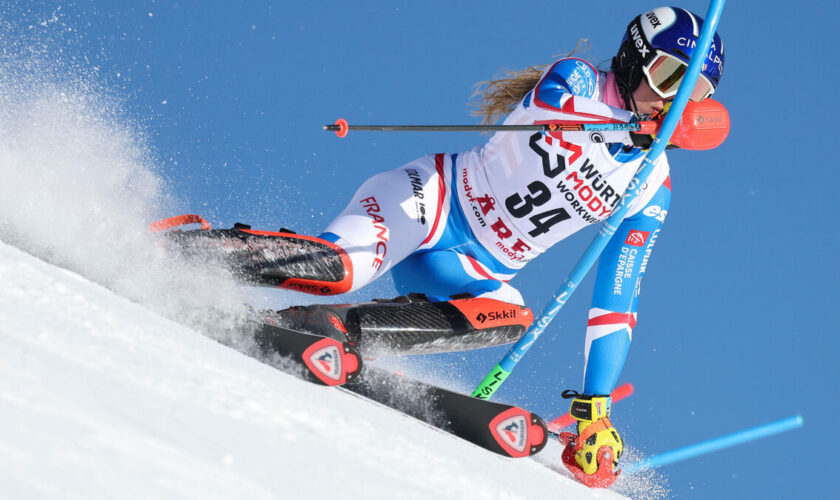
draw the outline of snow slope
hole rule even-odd
[[[0,415],[0,488],[8,498],[64,497],[309,498],[391,498],[395,496],[414,498],[616,498],[613,492],[589,490],[534,459],[508,460],[351,394],[301,381],[157,314],[71,272],[46,263],[7,244],[0,244]]]
[[[37,60],[0,62],[0,424],[0,496],[7,498],[533,498],[615,498],[616,492],[589,490],[572,480],[559,462],[560,446],[552,442],[534,459],[505,459],[349,392],[309,384],[255,359],[249,340],[233,328],[244,304],[259,299],[237,285],[223,270],[177,261],[162,254],[148,230],[149,222],[184,209],[167,187],[142,128],[130,120],[117,99],[77,68],[65,69]],[[622,478],[615,487],[631,496],[662,497],[661,480],[648,477]],[[302,299],[289,293],[271,297],[270,306],[280,308]],[[363,291],[376,297],[375,284]]]

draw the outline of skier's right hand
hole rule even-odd
[[[571,404],[570,413],[577,421],[578,436],[575,440],[575,460],[585,474],[590,475],[598,472],[599,464],[604,458],[608,458],[610,462],[602,465],[609,466],[613,469],[618,466],[618,461],[623,452],[623,442],[618,432],[609,420],[611,398],[607,396],[576,394]],[[602,449],[606,447],[607,451]]]
[[[643,149],[643,150],[650,149],[654,139],[654,136],[651,135],[639,134],[631,131],[630,134],[633,146]]]

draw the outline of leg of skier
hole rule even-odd
[[[317,295],[334,295],[357,289],[376,279],[427,241],[445,225],[449,198],[443,166],[444,155],[424,157],[397,169],[381,173],[369,179],[361,186],[343,212],[331,223],[320,237],[298,235],[282,228],[279,232],[257,231],[239,222],[231,229],[213,230],[198,216],[179,216],[156,222],[151,225],[153,231],[167,230],[183,224],[202,222],[202,230],[183,231],[175,230],[166,233],[166,243],[201,262],[216,262],[228,268],[240,279],[250,284],[279,287]]]
[[[407,294],[392,300],[376,300],[370,303],[343,305],[317,305],[291,308],[278,313],[286,325],[294,329],[329,335],[357,346],[367,355],[435,353],[474,349],[514,342],[527,330],[533,319],[531,311],[521,305],[520,293],[508,284],[494,279],[477,279],[469,275],[460,264],[465,257],[451,250],[439,250],[414,253],[394,268],[394,276],[398,289]],[[410,289],[424,293],[411,293]]]
[[[369,179],[360,187],[347,206],[319,237],[341,247],[349,257],[352,267],[352,285],[350,290],[356,290],[378,278],[433,237],[435,232],[439,232],[445,222],[449,197],[445,185],[444,172],[437,168],[435,157],[426,156],[397,169],[380,173]]]
[[[422,353],[456,351],[509,343],[519,338],[533,321],[531,311],[523,306],[520,293],[496,276],[476,259],[460,252],[477,244],[451,228],[464,224],[449,224],[450,213],[457,217],[461,210],[450,200],[451,165],[445,154],[422,158],[399,169],[377,175],[363,185],[346,208],[320,237],[341,247],[349,257],[353,268],[351,289],[355,290],[377,278],[397,264],[395,279],[401,291],[414,292],[393,300],[377,300],[369,303],[345,305],[316,305],[292,308],[278,312],[271,320],[292,328],[332,336],[358,346],[366,353]],[[459,251],[452,251],[448,246],[458,247]]]

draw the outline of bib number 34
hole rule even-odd
[[[543,205],[551,199],[551,191],[542,181],[534,181],[527,185],[529,193],[522,195],[518,193],[514,193],[505,200],[505,205],[510,214],[516,218],[523,218],[528,217],[535,227],[527,233],[533,237],[548,233],[551,227],[571,217],[564,208],[556,208],[536,213],[531,215],[535,208]]]

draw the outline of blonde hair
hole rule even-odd
[[[477,98],[476,102],[472,104],[476,109],[472,111],[473,115],[483,118],[481,124],[492,124],[515,109],[518,104],[538,83],[544,71],[548,68],[548,64],[532,66],[518,71],[506,69],[492,80],[481,81],[475,84],[472,98]],[[563,57],[569,57],[577,52],[589,50],[589,41],[585,39],[579,39],[574,49]]]

